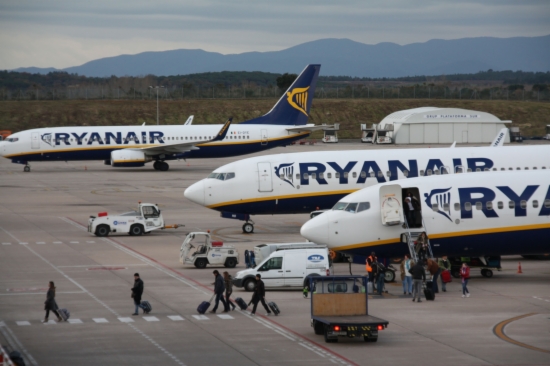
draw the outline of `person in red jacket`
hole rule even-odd
[[[470,297],[470,294],[467,287],[468,281],[470,277],[470,269],[466,263],[463,263],[461,268],[460,270],[460,274],[462,281],[463,294],[462,297]]]

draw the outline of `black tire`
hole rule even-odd
[[[372,337],[364,336],[364,341],[366,342],[370,342],[374,343],[377,342],[378,338],[379,337]]]
[[[136,224],[134,225],[132,225],[129,232],[129,235],[134,236],[140,236],[143,234],[144,230],[142,225]]]
[[[494,277],[493,276],[493,271],[489,269],[482,269],[481,272],[482,276],[488,278]]]
[[[338,342],[338,338],[328,338],[328,336],[329,326],[325,325],[324,327],[324,331],[325,341],[327,343],[336,343]]]
[[[246,222],[248,223],[243,224],[242,228],[243,232],[248,234],[253,233],[254,229],[254,225],[250,223]]]
[[[324,324],[316,321],[314,321],[314,331],[316,335],[322,335],[324,331]]]
[[[251,292],[253,291],[256,285],[256,281],[254,279],[250,278],[251,279],[247,279],[244,283],[243,286],[246,291]]]
[[[168,171],[169,169],[169,165],[165,162],[160,162],[159,169],[161,171]]]
[[[153,164],[154,169],[156,170],[160,170],[160,163],[162,162],[157,161],[156,160]]]
[[[103,225],[100,225],[96,228],[95,235],[99,237],[105,237],[109,235],[110,229],[108,225]]]
[[[384,282],[386,283],[395,282],[395,272],[394,272],[390,270],[386,270],[384,274]]]
[[[30,166],[25,166],[24,168],[24,172],[30,172]]]
[[[198,268],[203,269],[205,268],[207,264],[207,260],[204,258],[198,258],[195,262],[195,266]]]
[[[237,262],[238,261],[234,258],[227,258],[224,266],[227,268],[234,268],[236,266]]]

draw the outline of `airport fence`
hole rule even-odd
[[[540,102],[550,102],[550,90],[519,89],[511,90],[508,86],[484,88],[475,86],[456,87],[415,85],[409,86],[368,86],[364,85],[344,86],[320,85],[315,92],[315,98],[340,99],[448,99],[471,100],[504,100]],[[149,88],[95,87],[82,87],[32,87],[25,89],[14,89],[4,88],[0,89],[0,100],[8,101],[25,100],[152,100],[157,98],[157,90]],[[158,89],[158,98],[162,100],[207,99],[279,98],[283,95],[277,86],[265,86],[249,88],[229,86],[225,87],[215,86],[206,87],[187,84],[183,87],[173,86],[165,87]]]

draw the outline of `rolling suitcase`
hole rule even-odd
[[[274,302],[268,302],[268,305],[271,310],[276,316],[280,314],[280,311],[276,303]]]
[[[444,283],[448,283],[452,282],[452,278],[449,270],[445,270],[441,272],[441,276],[442,280]]]
[[[149,302],[144,300],[144,301],[141,302],[141,305],[144,311],[144,312],[149,313],[152,311],[152,307],[150,303]]]
[[[60,316],[63,320],[63,321],[67,321],[70,317],[70,313],[67,309],[63,308],[64,309],[58,309],[58,312]]]
[[[204,301],[198,306],[197,310],[199,314],[204,314],[208,309],[215,295],[216,294],[213,294],[209,301]]]
[[[241,310],[246,310],[248,306],[247,303],[241,298],[239,297],[235,299],[235,301]]]
[[[426,281],[426,284],[424,288],[424,293],[426,300],[430,301],[434,301],[435,297],[435,293],[433,292],[432,285],[432,281]]]

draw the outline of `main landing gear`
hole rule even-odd
[[[29,166],[28,164],[24,167],[23,171],[24,169],[24,172],[30,172],[31,170],[30,164]]]
[[[154,169],[157,170],[164,171],[168,171],[169,169],[169,164],[163,161],[155,161],[153,165]]]
[[[254,229],[254,223],[252,222],[247,221],[242,227],[243,233],[247,233],[248,234],[253,233]],[[251,219],[250,221],[252,221]]]

